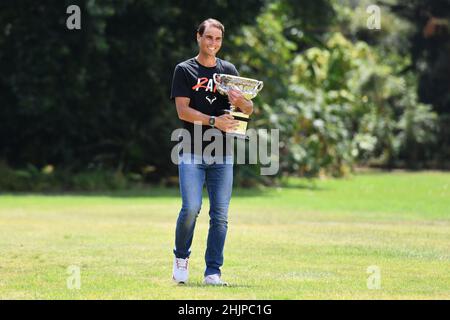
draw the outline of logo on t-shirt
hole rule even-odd
[[[206,96],[206,101],[207,99],[209,103],[211,104],[218,98],[214,96],[211,98],[208,96]]]
[[[213,80],[214,79],[208,79],[207,77],[197,78],[197,84],[192,87],[192,90],[198,91],[202,88],[206,92],[210,92],[215,93],[216,91],[216,86]],[[212,97],[208,96],[205,97],[211,106],[213,102],[218,98],[213,95]]]
[[[205,77],[203,77],[197,79],[197,84],[192,87],[192,90],[199,91],[200,87],[201,88],[205,89],[205,92],[216,92],[216,86],[213,81],[213,79],[209,79]]]

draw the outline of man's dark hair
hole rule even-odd
[[[221,30],[222,32],[222,36],[224,36],[224,33],[225,29],[222,23],[216,19],[210,18],[205,20],[198,26],[197,32],[201,35],[199,36],[203,36],[204,31],[207,25],[210,25],[215,27]]]

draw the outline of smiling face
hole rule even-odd
[[[218,28],[212,25],[206,25],[202,36],[197,32],[197,38],[199,49],[201,54],[207,56],[215,57],[217,53],[220,49],[222,44],[222,37],[223,39],[222,31]]]

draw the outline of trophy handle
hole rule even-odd
[[[214,73],[213,76],[213,80],[215,84],[219,84],[221,82],[219,82],[220,80],[217,80],[217,76],[218,78],[219,79],[220,79],[220,74],[216,73]]]
[[[264,86],[263,81],[260,81],[257,87],[256,88],[257,92],[259,92],[263,87]]]

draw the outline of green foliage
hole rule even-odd
[[[439,124],[437,114],[433,111],[431,106],[420,103],[417,103],[417,96],[416,91],[410,90],[402,99],[403,104],[406,108],[398,123],[399,132],[398,137],[399,151],[407,160],[409,167],[416,168],[420,168],[426,159],[432,158],[430,151],[433,149],[428,146],[436,146],[438,141]]]
[[[256,114],[256,124],[279,128],[283,143],[281,152],[282,158],[282,173],[311,176],[324,175],[342,176],[350,172],[356,163],[371,161],[378,164],[393,165],[396,158],[401,154],[408,157],[434,141],[436,122],[436,116],[429,107],[418,103],[415,91],[414,78],[397,76],[391,66],[384,63],[378,53],[364,42],[352,43],[340,33],[334,33],[325,41],[322,48],[313,47],[299,54],[295,54],[295,45],[280,50],[279,61],[281,66],[273,65],[272,74],[279,73],[279,82],[268,81],[265,87],[269,93],[269,97],[261,95],[266,101]],[[268,52],[263,46],[253,41],[252,51]],[[284,43],[286,39],[263,33],[257,37],[270,37]],[[270,25],[270,14],[266,13],[263,20]],[[275,93],[284,91],[283,95]],[[289,71],[284,66],[289,65]],[[413,127],[421,128],[416,131]]]
[[[414,83],[408,78],[395,75],[391,67],[383,62],[376,52],[363,42],[352,43],[339,34],[333,34],[326,44],[326,49],[310,49],[303,55],[298,57],[295,63],[293,79],[294,92],[313,91],[313,101],[308,100],[307,96],[302,95],[295,97],[300,100],[306,100],[306,105],[317,105],[318,96],[325,103],[318,113],[325,123],[329,121],[340,125],[328,128],[328,131],[339,130],[338,141],[331,140],[341,152],[336,152],[334,147],[327,152],[334,160],[334,164],[329,166],[329,172],[334,175],[340,175],[348,170],[355,161],[376,158],[380,159],[382,164],[392,165],[394,160],[399,154],[401,148],[405,148],[404,138],[405,134],[415,141],[416,145],[407,144],[408,152],[417,152],[417,145],[425,145],[433,141],[433,130],[428,130],[435,126],[436,116],[429,107],[418,103]],[[411,131],[403,120],[411,113],[422,114],[415,118],[415,125],[425,130]],[[301,109],[300,114],[311,114],[307,106]],[[330,113],[334,114],[333,119],[327,120]],[[298,83],[304,90],[295,89]],[[319,132],[317,126],[312,126]]]
[[[450,113],[450,91],[448,85],[450,82],[450,74],[449,70],[450,66],[449,54],[450,46],[450,2],[447,0],[412,0],[405,3],[398,1],[382,2],[383,7],[414,26],[414,28],[409,37],[410,43],[408,47],[412,60],[410,68],[416,72],[419,79],[418,93],[421,101],[432,104],[434,110],[440,114]]]
[[[29,163],[24,169],[12,169],[4,163],[0,163],[0,191],[33,192],[84,191],[124,190],[129,188],[138,189],[144,186],[143,182],[142,175],[137,173],[128,173],[126,175],[119,171],[102,170],[98,169],[87,170],[76,173],[61,169],[56,169],[51,165],[47,165],[40,169]]]
[[[444,1],[414,0],[408,4],[392,1],[382,7],[382,32],[368,30],[366,25],[368,1],[332,0],[297,1],[289,0],[212,1],[195,3],[196,11],[189,1],[132,1],[54,0],[42,2],[24,0],[0,3],[0,158],[14,168],[2,172],[1,189],[22,190],[49,190],[51,185],[87,190],[98,188],[120,188],[131,183],[169,181],[177,172],[170,160],[170,132],[180,126],[173,103],[168,99],[173,68],[179,62],[196,54],[195,28],[205,17],[216,17],[226,25],[226,31],[221,56],[235,63],[242,75],[265,81],[264,89],[254,101],[256,107],[249,127],[279,129],[281,144],[281,174],[322,175],[343,176],[357,164],[372,164],[392,166],[405,163],[414,169],[430,159],[447,160],[449,152],[448,107],[448,34],[443,30],[424,40],[423,31],[428,20],[421,16],[427,9],[435,17],[448,18],[448,7]],[[260,166],[237,167],[235,183],[248,186],[273,182],[260,175]],[[69,31],[66,27],[66,7],[77,3],[82,9],[82,31]],[[47,175],[40,169],[50,163],[59,169]]]
[[[405,159],[416,167],[425,165],[425,160],[432,160],[439,163],[441,167],[448,167],[448,160],[450,156],[450,133],[448,129],[448,121],[450,113],[450,92],[449,88],[450,78],[450,61],[449,57],[450,47],[450,2],[446,0],[416,0],[406,1],[393,0],[389,1],[377,1],[381,6],[385,16],[394,16],[401,24],[410,26],[408,31],[405,35],[401,29],[395,29],[390,33],[396,36],[397,41],[392,43],[390,50],[399,52],[410,57],[408,63],[403,69],[413,71],[418,80],[417,91],[419,101],[431,105],[433,110],[439,116],[437,129],[432,129],[439,132],[435,142],[419,151],[407,152],[411,156]],[[385,25],[389,28],[400,23],[393,24],[391,19]],[[375,45],[379,46],[380,42],[376,42]],[[408,142],[408,147],[412,144]]]
[[[268,3],[256,20],[255,25],[247,26],[232,38],[234,49],[228,56],[230,60],[236,61],[242,76],[247,76],[264,81],[264,88],[254,100],[255,109],[249,127],[257,129],[262,128],[279,129],[281,144],[286,145],[291,133],[285,130],[286,123],[280,123],[279,118],[283,116],[282,104],[289,96],[293,61],[299,48],[307,44],[317,43],[317,34],[322,34],[323,30],[315,32],[315,28],[322,28],[332,22],[330,9],[328,2],[320,1],[315,4],[311,1],[305,1],[304,6],[300,8],[294,1],[274,1]],[[249,168],[239,169],[237,181],[241,181],[245,184],[266,183],[271,182],[267,178],[263,180],[259,174],[259,166],[255,165]],[[279,173],[288,173],[293,164],[282,151],[280,158],[282,171]],[[310,33],[306,36],[300,29],[307,28]]]
[[[92,168],[123,172],[141,172],[145,167],[152,166],[156,168],[154,175],[160,177],[173,174],[177,169],[170,161],[171,131],[180,125],[173,102],[169,98],[172,73],[177,63],[196,54],[195,29],[200,22],[210,16],[218,17],[226,26],[226,36],[231,35],[243,24],[251,22],[261,6],[262,0],[195,2],[196,10],[192,10],[192,3],[177,0],[158,2],[149,0],[101,1],[86,0],[72,1],[55,0],[40,2],[23,0],[14,3],[2,2],[0,6],[0,136],[4,138],[0,146],[0,158],[17,167],[25,167],[29,162],[39,167],[49,163],[77,172]],[[66,27],[66,7],[74,3],[81,7],[81,30],[69,31]]]

